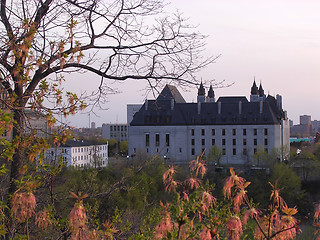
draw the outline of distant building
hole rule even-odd
[[[105,139],[116,139],[120,141],[124,141],[128,140],[128,125],[126,124],[103,124],[102,127],[102,138]]]
[[[303,115],[301,116],[300,117],[300,124],[291,126],[290,131],[290,136],[292,137],[296,137],[300,138],[309,137],[313,135],[313,128],[311,122],[311,116],[309,115]]]
[[[320,121],[316,120],[312,121],[311,120],[312,128],[313,133],[320,132]]]
[[[56,148],[52,148],[47,151],[46,157],[47,161],[55,161],[60,157],[63,159],[67,166],[80,167],[103,167],[107,166],[108,162],[108,143],[95,143],[91,141],[83,140],[68,140],[63,146]]]
[[[250,103],[245,96],[221,97],[216,101],[214,92],[211,85],[207,97],[202,82],[198,90],[197,103],[187,103],[177,89],[167,84],[156,100],[147,100],[134,116],[129,129],[129,153],[133,158],[138,150],[143,150],[153,155],[158,154],[175,162],[187,162],[203,152],[207,155],[214,144],[222,150],[223,155],[221,160],[221,164],[252,164],[254,155],[260,145],[268,154],[273,148],[282,149],[281,159],[284,159],[283,149],[290,147],[289,139],[290,135],[289,121],[286,113],[282,108],[282,98],[279,94],[275,97],[265,95],[262,86],[258,88],[254,82],[251,90]]]
[[[95,122],[91,122],[91,129],[95,129],[96,127],[96,123]]]
[[[32,134],[34,133],[36,137],[43,138],[47,138],[50,136],[51,130],[48,125],[48,122],[46,116],[42,113],[34,111],[31,111],[27,109],[25,112],[26,116],[25,131],[26,134]]]

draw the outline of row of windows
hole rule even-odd
[[[249,153],[247,153],[247,150],[248,149],[244,148],[242,150],[242,155],[246,155],[245,156]],[[232,150],[232,155],[235,155],[233,156],[237,155],[237,150],[238,149],[234,148]],[[222,150],[222,155],[226,155],[226,149],[224,148],[220,149]],[[193,147],[191,150],[191,155],[195,155],[195,150]],[[268,152],[268,148],[265,148],[264,150],[267,154]],[[203,148],[201,152],[201,153],[205,153],[205,149]],[[257,151],[257,148],[254,148],[254,153],[258,152]]]
[[[110,130],[111,132],[114,131],[127,131],[127,126],[110,126]]]
[[[74,153],[87,152],[89,151],[89,148],[87,147],[81,147],[77,148],[73,148],[72,152]],[[96,146],[96,150],[107,150],[107,146],[103,145],[105,146]],[[66,153],[67,149],[62,149],[62,153]]]
[[[233,136],[237,135],[237,129],[231,129],[232,134]],[[204,136],[206,135],[206,129],[201,129],[201,135]],[[211,129],[211,135],[214,136],[216,135],[216,129]],[[224,136],[226,135],[226,129],[221,129],[221,135]],[[242,135],[245,136],[247,135],[247,129],[242,129]],[[253,135],[257,135],[258,133],[258,129],[253,129]],[[264,135],[267,136],[268,134],[268,129],[265,128],[264,131]],[[191,129],[191,135],[194,136],[195,134],[195,129]]]
[[[87,160],[89,159],[89,155],[84,155],[86,156],[76,156],[72,157],[73,162],[74,161],[79,160]],[[105,153],[99,153],[95,155],[98,157],[107,157],[107,154]]]
[[[160,137],[160,135],[161,134],[157,133],[153,136],[155,137],[155,146],[157,147],[161,146]],[[150,135],[148,132],[145,136],[145,145],[146,147],[150,147]],[[165,134],[165,146],[170,146],[170,134]]]
[[[221,142],[221,143],[223,146],[226,145],[226,139],[223,138]],[[232,145],[237,145],[237,143],[236,139],[232,139]],[[253,139],[253,145],[257,146],[257,139],[255,139],[257,138]],[[216,144],[215,139],[211,139],[211,142],[212,146]],[[266,137],[264,140],[264,145],[268,145],[268,140]],[[195,139],[191,139],[191,145],[194,146],[195,144]],[[243,139],[243,144],[244,146],[247,145],[247,139]],[[201,139],[201,145],[206,145],[205,143],[205,139]]]
[[[123,137],[127,137],[127,133],[122,133],[119,135],[116,133],[110,133],[110,137],[113,138],[115,138],[119,136]]]

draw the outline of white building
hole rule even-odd
[[[156,100],[147,100],[134,116],[129,129],[129,155],[133,157],[138,150],[142,149],[152,155],[157,154],[164,156],[174,162],[187,162],[203,152],[208,153],[213,145],[219,146],[223,153],[221,164],[253,164],[253,155],[261,146],[268,154],[273,149],[278,149],[282,152],[281,160],[285,159],[283,149],[290,147],[290,130],[286,112],[282,108],[282,98],[278,94],[276,98],[269,96],[265,96],[262,86],[257,88],[255,81],[251,89],[250,103],[245,96],[236,97],[220,97],[216,102],[213,90],[211,86],[206,97],[202,83],[198,91],[198,103],[187,103],[175,87],[167,85]]]
[[[94,143],[90,141],[84,140],[67,140],[63,146],[56,148],[52,148],[48,150],[46,156],[47,160],[56,160],[61,157],[63,159],[67,166],[82,167],[104,167],[108,165],[108,143]]]

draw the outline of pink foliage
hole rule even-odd
[[[226,227],[228,236],[230,239],[231,240],[239,240],[243,232],[242,228],[242,224],[240,218],[238,216],[234,215],[227,220]]]
[[[19,222],[23,222],[30,218],[35,212],[36,202],[35,195],[31,192],[17,192],[13,194],[12,203],[12,209],[11,209],[16,218]]]

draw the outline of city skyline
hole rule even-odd
[[[320,17],[318,13],[320,9],[320,3],[310,0],[302,2],[298,1],[261,1],[245,0],[240,3],[236,1],[202,0],[196,6],[192,0],[173,0],[167,9],[178,9],[184,16],[189,18],[190,24],[198,25],[198,30],[203,34],[208,35],[205,53],[209,55],[221,55],[216,62],[199,73],[199,79],[210,80],[214,79],[228,83],[234,83],[231,87],[215,89],[216,96],[249,96],[251,86],[255,77],[258,85],[262,81],[265,92],[274,96],[278,94],[283,95],[283,107],[288,113],[289,118],[298,124],[300,115],[311,115],[313,120],[320,119],[320,112],[316,110],[316,105],[319,101],[317,97],[318,82],[320,57],[320,29],[316,26],[320,24]],[[146,95],[144,91],[145,83],[129,80],[123,83],[112,83],[110,85],[121,89],[122,93],[109,96],[109,102],[103,106],[110,110],[97,110],[98,117],[91,113],[90,119],[100,126],[104,123],[126,123],[126,104],[144,103],[145,98],[153,99],[152,94]],[[86,127],[90,125],[87,113],[79,113],[75,116],[67,119],[70,125],[78,127]],[[66,87],[72,89],[75,84],[87,87],[86,79],[80,80],[74,80],[72,76],[67,76]],[[179,88],[185,99],[190,102],[196,101],[197,88],[195,87],[187,92]],[[99,81],[99,76],[89,75]]]

